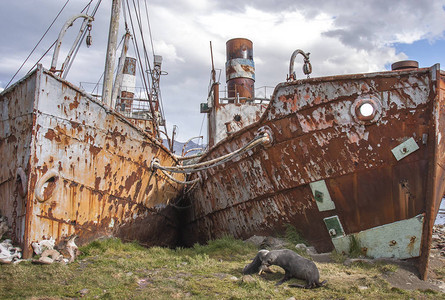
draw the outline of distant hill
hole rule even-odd
[[[183,148],[185,143],[182,143],[178,141],[174,141],[173,152],[174,153],[177,155],[182,155]],[[192,141],[190,141],[187,145],[185,149],[185,151],[196,148],[204,148],[206,147],[205,143],[204,145],[199,145],[196,143]],[[168,141],[165,139],[163,139],[163,144],[168,148],[169,148]],[[187,155],[191,155],[199,153],[197,152],[199,151],[194,151]]]

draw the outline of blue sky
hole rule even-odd
[[[402,52],[407,55],[407,59],[414,60],[418,61],[420,67],[429,67],[437,63],[441,63],[441,69],[445,69],[445,39],[439,39],[431,41],[426,39],[423,39],[409,44],[405,43],[394,43],[397,52]]]

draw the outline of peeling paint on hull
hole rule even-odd
[[[185,231],[190,243],[202,242],[227,234],[242,238],[283,232],[286,224],[294,225],[319,252],[331,251],[334,247],[331,240],[331,234],[323,220],[334,215],[338,216],[346,235],[411,218],[421,214],[425,215],[420,246],[419,268],[422,278],[426,278],[427,262],[430,245],[432,228],[444,190],[445,149],[439,134],[445,130],[444,75],[436,65],[430,68],[406,71],[338,76],[300,80],[279,84],[276,88],[271,102],[261,119],[216,144],[200,161],[206,161],[238,149],[253,138],[258,128],[265,126],[271,127],[274,142],[272,146],[254,150],[248,154],[215,168],[200,172],[201,183],[196,186],[189,197],[190,208],[187,213]],[[320,210],[309,183],[324,180],[331,200],[335,203],[324,210]],[[399,161],[394,156],[391,150],[411,138],[420,147]],[[367,102],[374,108],[371,114],[361,113],[361,106]]]
[[[177,242],[177,219],[173,209],[167,205],[179,195],[180,186],[167,180],[162,174],[151,171],[150,162],[155,157],[168,166],[176,163],[167,149],[124,117],[88,96],[76,87],[48,72],[39,66],[36,70],[0,95],[1,119],[0,153],[3,161],[0,171],[0,213],[8,218],[14,240],[24,248],[24,257],[32,255],[31,243],[50,236],[58,242],[73,233],[79,236],[78,243],[82,244],[101,236],[118,236],[126,240],[138,240],[148,245],[153,244],[171,246]],[[25,181],[16,175],[19,168],[24,169]],[[176,175],[178,180],[182,180],[183,175]],[[18,193],[23,186],[25,193]]]

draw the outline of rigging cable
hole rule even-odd
[[[64,69],[65,77],[67,73],[68,73],[72,65],[79,50],[81,45],[84,40],[87,33],[87,31],[84,31],[80,40],[79,41],[74,53],[70,60],[68,66]],[[93,17],[94,18],[97,11],[100,5],[102,0],[99,0],[96,4],[96,5],[91,15],[91,17]],[[94,0],[91,0],[87,7],[89,7],[91,3]],[[81,11],[83,12],[85,9],[85,8]]]
[[[152,71],[150,63],[148,56],[148,51],[147,53],[146,45],[143,32],[142,19],[141,11],[140,9],[139,0],[138,3],[138,7],[136,15],[137,21],[138,21],[139,29],[143,45],[143,51],[147,70],[148,69],[151,73]],[[133,4],[134,2],[136,0],[133,0]],[[136,12],[136,8],[135,6],[135,10]]]
[[[93,1],[94,0],[90,0],[90,2],[82,9],[81,13],[85,12],[86,9],[86,14],[87,14],[91,4]]]
[[[151,95],[149,95],[148,100],[149,98],[150,109],[152,116],[152,117],[154,121],[152,122],[156,132],[158,131],[157,126],[157,124],[154,119],[155,117],[155,113],[154,108],[152,102]],[[133,38],[133,43],[134,43],[138,58],[141,69],[142,70],[144,69],[142,64],[141,55],[137,43]],[[150,91],[149,84],[147,84],[147,81],[144,72],[141,71],[143,83],[147,91]],[[131,25],[131,26],[133,33],[134,36],[136,32],[134,29],[134,25],[132,16],[130,12],[129,10],[129,16]],[[127,4],[128,10],[130,9],[130,7],[128,3],[128,0],[126,0]],[[136,7],[134,1],[134,0],[133,1],[134,7],[136,12]],[[137,16],[137,11],[136,14]]]
[[[133,36],[136,37],[136,32],[134,28],[134,25],[132,15],[130,11],[130,6],[128,2],[128,0],[126,0],[127,4],[131,27],[132,28]],[[144,69],[141,61],[141,56],[138,45],[136,39],[133,39],[133,43],[137,53],[138,59],[140,65],[142,70]],[[145,87],[149,86],[149,83],[147,86],[147,81],[145,76],[143,72],[142,73],[142,80]],[[134,0],[133,1],[133,6],[135,9],[136,12],[136,7],[134,1]]]
[[[133,0],[133,4],[135,9],[135,13],[138,24],[140,35],[141,36],[143,49],[144,59],[146,66],[146,70],[148,70],[152,80],[153,80],[153,70],[151,67],[149,59],[144,36],[143,32],[142,21],[141,23],[142,17],[140,9],[139,1],[137,2],[138,4],[137,11],[136,8],[135,0]],[[155,88],[152,83],[151,89],[149,90],[150,94],[149,98],[150,108],[153,106],[153,99],[151,96],[152,93],[154,88]],[[155,126],[157,126],[157,122],[155,113],[155,109],[154,108],[152,109],[153,113],[153,118],[155,124],[156,122]],[[140,63],[142,66],[142,61]],[[149,83],[151,82],[148,79]]]
[[[204,122],[206,115],[207,114],[203,114],[203,119],[201,124],[200,133],[199,131],[199,136],[201,136],[202,131]]]
[[[153,56],[155,55],[153,39],[152,38],[151,26],[150,25],[149,16],[147,6],[147,2],[146,0],[144,1],[145,7],[145,8],[147,19],[148,27],[149,31],[150,41],[151,43]]]
[[[153,39],[153,37],[151,29],[150,20],[147,5],[147,0],[144,0],[144,2],[146,14],[147,21],[149,34],[152,50],[153,58],[155,54]],[[161,115],[161,118],[165,120],[165,117],[163,104],[162,99],[161,91],[159,88],[158,95],[158,99],[159,107]],[[164,121],[164,129],[167,137],[168,139],[166,123]]]
[[[28,75],[36,66],[46,55],[53,47],[56,43],[57,41],[56,39],[53,43],[45,52],[39,59],[30,69],[27,73]]]
[[[66,6],[69,2],[71,0],[67,0],[55,18],[49,26],[48,28],[38,42],[32,50],[31,52],[14,75],[5,87],[5,90],[20,71],[33,53],[36,49],[40,43],[46,35],[55,22]],[[51,45],[51,47],[50,49],[53,47]],[[48,49],[48,50],[46,53],[50,50]],[[55,44],[54,42],[53,46]]]
[[[128,0],[127,0],[128,12],[133,35],[135,38],[135,39],[132,39],[134,48],[135,48],[137,56],[138,56],[138,60],[140,67],[141,80],[142,80],[144,86],[147,90],[148,93],[150,90],[150,85],[148,81],[148,84],[144,73],[143,70],[144,69],[141,61],[141,56],[138,45],[136,39],[136,32],[134,29],[133,19],[130,11],[130,7],[128,3]],[[153,112],[152,110],[152,113],[154,116]]]
[[[96,89],[97,87],[97,93],[99,93],[99,86],[101,81],[102,83],[102,79],[103,77],[105,72],[102,72],[102,73],[99,79],[95,85],[91,93],[92,95]],[[117,48],[119,48],[121,44],[122,44],[124,40],[124,35],[121,39],[120,43],[118,44]]]

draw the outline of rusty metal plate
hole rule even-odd
[[[399,145],[395,147],[391,150],[394,156],[398,161],[409,155],[415,151],[419,149],[419,147],[415,141],[414,138],[411,137]]]

